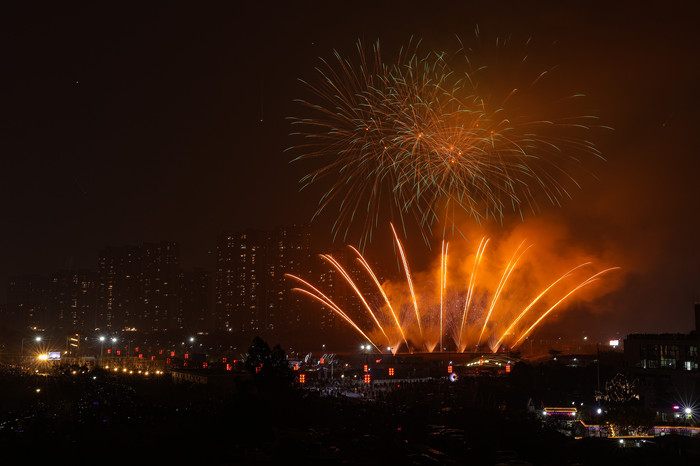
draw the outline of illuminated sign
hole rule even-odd
[[[578,411],[575,407],[570,408],[568,407],[545,407],[543,411],[543,415],[548,416],[555,415],[576,416]]]
[[[60,360],[61,358],[61,353],[59,352],[49,352],[48,354],[48,358],[46,358],[50,361]]]

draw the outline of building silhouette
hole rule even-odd
[[[50,284],[47,327],[61,333],[77,332],[82,333],[93,329],[94,315],[96,307],[96,273],[90,270],[83,269],[74,271],[64,270],[57,272],[52,275]]]
[[[190,270],[182,270],[179,275],[179,307],[176,322],[178,328],[186,329],[191,332],[205,332],[211,327],[212,321],[211,305],[212,299],[212,289],[211,274],[203,268],[195,268]]]
[[[12,326],[22,330],[33,329],[46,329],[49,325],[49,309],[51,282],[48,277],[37,275],[11,276],[8,281],[7,306],[5,318]]]
[[[626,363],[631,367],[647,370],[667,370],[698,371],[700,360],[699,356],[700,340],[700,303],[695,303],[695,329],[687,334],[629,334],[624,341],[624,350]]]
[[[265,230],[249,230],[231,233],[222,233],[217,240],[217,262],[215,274],[215,329],[250,334],[262,332],[285,332],[292,326],[301,324],[301,304],[298,296],[293,296],[285,273],[306,273],[310,271],[309,265],[311,236],[308,225],[294,225]]]
[[[163,241],[158,243],[147,243],[137,246],[108,247],[101,250],[98,256],[97,310],[94,328],[113,330],[134,329],[145,331],[163,331],[176,326],[177,321],[180,263],[180,251],[177,243]]]

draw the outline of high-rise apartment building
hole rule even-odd
[[[131,246],[115,247],[111,246],[103,249],[98,253],[98,297],[96,321],[96,328],[117,330],[127,326],[132,326],[136,324],[135,320],[136,306],[139,285],[138,280],[138,265],[140,261],[140,252],[137,246]]]
[[[96,322],[98,328],[119,330],[127,328],[145,331],[158,330],[166,330],[174,325],[179,305],[178,297],[179,283],[179,261],[180,253],[178,243],[160,242],[158,243],[147,243],[137,246],[107,247],[100,251],[98,258],[98,296]]]
[[[311,273],[311,234],[309,225],[278,227],[268,233],[266,251],[267,255],[266,264],[266,296],[264,318],[264,324],[266,329],[283,333],[302,323],[302,297],[297,293],[292,293],[291,288],[295,285],[284,274],[292,274],[308,278]]]
[[[264,249],[266,236],[264,232],[253,230],[242,232],[221,234],[217,241],[216,290],[216,329],[239,332],[255,332],[261,328],[260,315],[260,309],[264,304],[263,280],[265,265],[265,254]]]
[[[186,329],[191,332],[198,332],[208,330],[212,324],[211,317],[211,303],[212,297],[211,274],[206,270],[199,268],[195,268],[191,270],[184,270],[180,272],[179,312],[176,318],[178,328]]]
[[[146,243],[141,246],[142,255],[141,264],[141,296],[139,300],[142,308],[139,318],[139,328],[146,330],[165,330],[172,328],[175,324],[179,306],[178,292],[180,288],[179,284],[180,262],[180,249],[178,243],[168,242],[161,242],[157,243]]]
[[[359,326],[363,329],[373,328],[374,322],[361,299],[343,274],[327,260],[318,258],[314,260],[313,275],[317,280],[318,288]],[[349,248],[337,248],[327,254],[339,263],[357,288],[366,302],[375,312],[383,307],[384,303],[380,292],[371,276],[358,260],[357,254]],[[347,324],[329,307],[316,303],[317,313],[316,327],[322,332],[331,332],[344,329]],[[381,271],[374,265],[370,265],[380,284],[383,280]]]
[[[89,270],[82,270],[68,271],[64,270],[53,274],[50,281],[49,312],[49,327],[59,332],[75,332],[82,333],[94,329],[96,297],[96,274]]]
[[[21,329],[45,329],[49,324],[50,279],[44,276],[32,275],[10,277],[8,281],[8,289],[6,319],[14,326]]]
[[[298,296],[291,296],[289,283],[285,277],[286,273],[303,274],[309,270],[310,242],[310,231],[308,226],[277,227],[268,231],[250,230],[234,233],[225,233],[219,236],[217,243],[217,265],[215,275],[216,298],[215,309],[217,329],[248,333],[267,331],[278,332],[301,322],[301,311]]]
[[[8,308],[4,318],[20,329],[47,330],[53,332],[84,332],[93,329],[96,296],[94,272],[87,270],[78,270],[72,271],[64,270],[55,273],[48,277],[33,275],[11,277],[8,282]]]

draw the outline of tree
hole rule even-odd
[[[265,385],[286,386],[292,382],[294,377],[285,353],[279,344],[276,345],[271,349],[266,341],[259,337],[255,337],[248,351],[245,363],[246,368],[255,378],[259,382]]]
[[[636,380],[631,382],[622,374],[618,373],[613,379],[606,381],[605,388],[605,393],[603,393],[596,391],[596,400],[598,401],[602,399],[612,403],[622,405],[629,402],[640,399],[636,385],[638,381]]]
[[[268,343],[258,336],[256,336],[248,349],[248,353],[245,362],[246,369],[254,375],[259,374],[266,363],[270,361],[271,351]]]
[[[607,381],[605,385],[605,392],[595,392],[596,401],[605,401],[608,405],[607,413],[605,419],[614,429],[617,435],[631,435],[648,432],[655,420],[655,413],[638,405],[640,398],[637,387],[637,380],[629,381],[623,374],[617,373],[615,377]]]

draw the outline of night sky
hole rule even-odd
[[[446,2],[438,10],[424,2],[293,2],[229,2],[225,4],[166,3],[20,2],[0,13],[2,184],[3,214],[0,248],[0,301],[4,302],[8,275],[31,273],[47,274],[65,268],[96,268],[97,251],[104,246],[167,240],[180,242],[185,266],[212,266],[216,235],[224,231],[310,221],[318,192],[298,193],[298,180],[310,166],[289,165],[290,127],[287,118],[300,112],[295,100],[305,91],[297,78],[312,79],[319,57],[329,58],[334,49],[350,54],[358,38],[369,42],[379,39],[385,48],[397,47],[413,36],[441,48],[458,34],[467,38],[476,26],[491,34],[530,36],[547,46],[541,50],[558,69],[565,88],[586,94],[597,115],[615,130],[596,134],[595,141],[608,161],[589,164],[596,176],[582,176],[582,189],[561,207],[547,207],[525,218],[524,225],[557,225],[570,243],[623,270],[613,289],[590,306],[566,314],[566,325],[598,327],[606,332],[687,332],[693,328],[693,302],[700,299],[699,135],[700,32],[690,2]],[[313,224],[315,240],[324,248],[331,245],[332,211]],[[425,244],[413,238],[415,255],[429,255]],[[506,219],[504,228],[519,228],[520,219]],[[388,243],[372,245],[380,256]]]

